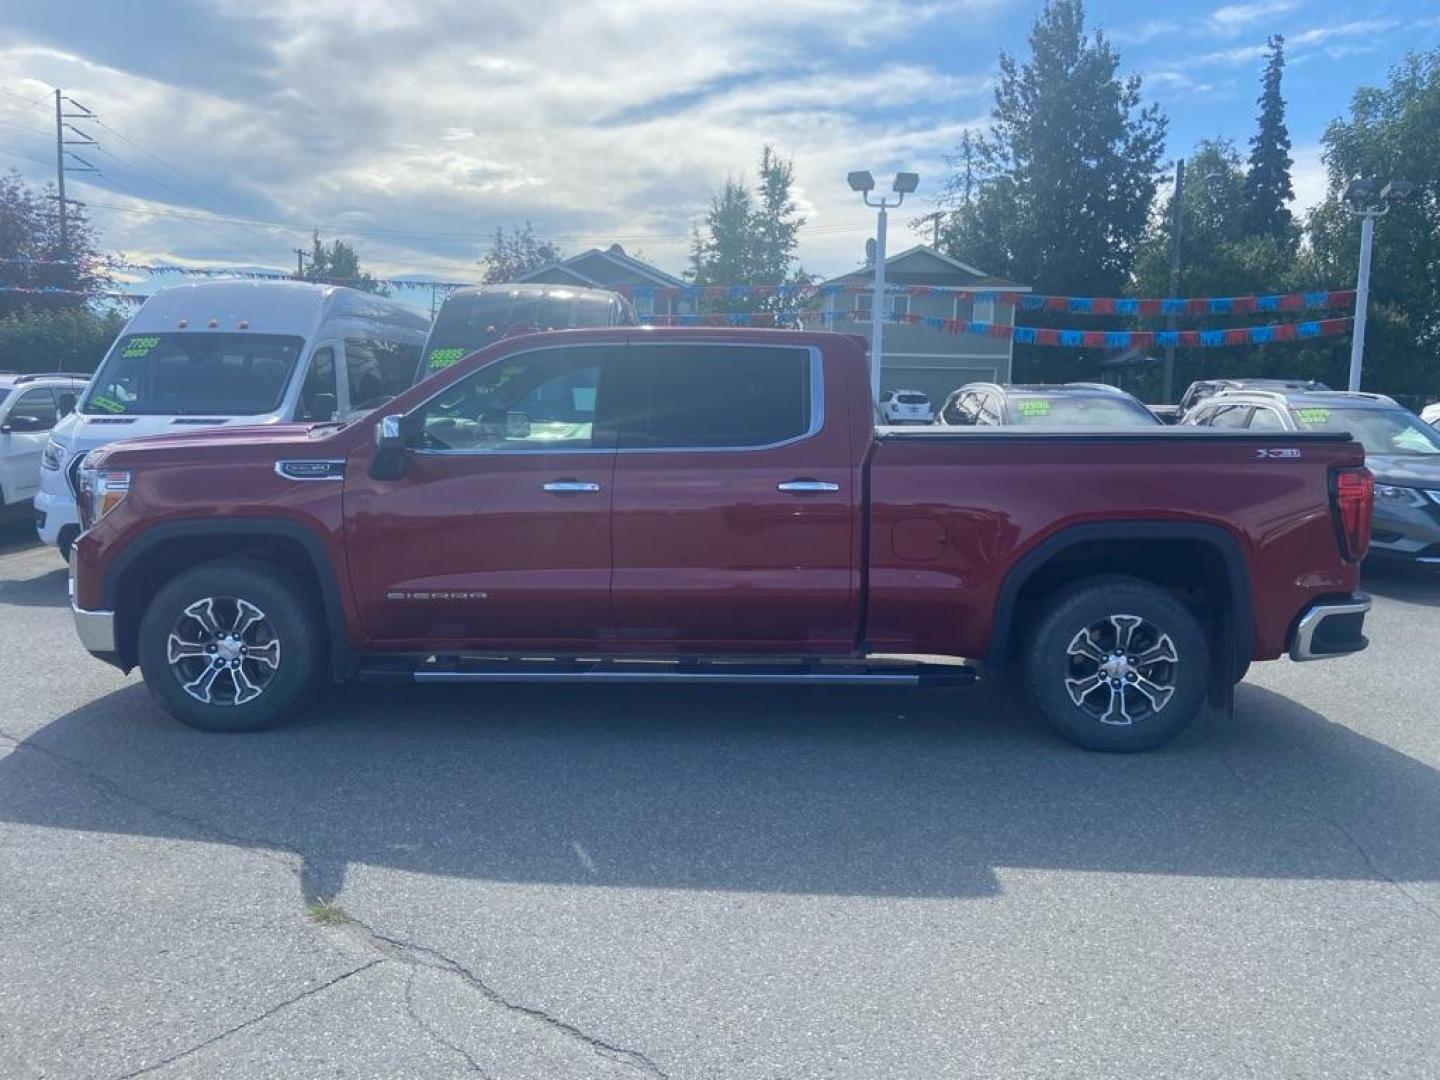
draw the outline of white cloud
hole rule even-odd
[[[1254,23],[1295,10],[1298,6],[1298,0],[1256,0],[1256,2],[1225,5],[1212,12],[1208,20],[1211,27],[1222,34],[1235,34],[1249,29]]]
[[[570,251],[615,240],[642,247],[669,270],[682,268],[691,228],[726,175],[751,172],[763,142],[792,157],[811,226],[802,236],[803,261],[822,271],[851,264],[873,220],[842,182],[849,168],[917,168],[925,191],[939,190],[944,154],[984,112],[990,49],[972,72],[871,61],[886,44],[935,32],[960,40],[1002,8],[998,0],[916,3],[905,0],[712,0],[702,12],[664,0],[588,5],[555,0],[315,0],[220,0],[182,26],[165,28],[164,50],[144,46],[158,31],[142,17],[120,20],[110,37],[82,33],[86,15],[39,12],[27,33],[9,25],[0,38],[0,86],[58,84],[99,109],[108,125],[184,171],[175,172],[102,129],[96,132],[113,158],[98,186],[77,182],[110,246],[174,258],[281,265],[314,223],[356,242],[366,263],[383,272],[458,271],[473,264],[493,228],[530,220]],[[278,225],[184,221],[146,211],[235,216]],[[219,43],[227,47],[182,79],[179,62]],[[40,139],[16,132],[24,150]],[[37,181],[46,171],[22,162]]]
[[[1318,144],[1309,144],[1293,148],[1291,177],[1294,197],[1290,207],[1299,217],[1322,201],[1326,195],[1328,175],[1322,156],[1322,147]]]

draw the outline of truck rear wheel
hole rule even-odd
[[[1025,672],[1028,692],[1041,713],[1072,742],[1091,750],[1126,753],[1150,750],[1170,740],[1195,718],[1205,699],[1210,668],[1208,641],[1196,615],[1162,589],[1143,581],[1123,576],[1083,580],[1057,594],[1038,622],[1031,637]]]
[[[187,569],[160,588],[140,619],[138,657],[147,687],[174,717],[189,726],[212,732],[250,732],[273,726],[292,714],[315,683],[323,656],[320,633],[303,584],[282,570],[246,560],[227,559]]]

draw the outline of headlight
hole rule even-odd
[[[131,473],[126,470],[96,468],[87,462],[80,468],[80,486],[79,509],[82,528],[89,529],[118,505],[129,492]]]
[[[1374,493],[1377,500],[1383,500],[1393,505],[1408,506],[1424,506],[1424,497],[1418,489],[1394,485],[1382,484],[1377,483],[1374,488]]]
[[[55,441],[53,436],[46,444],[42,452],[41,462],[42,468],[53,470],[59,470],[63,462],[65,452],[63,446]]]

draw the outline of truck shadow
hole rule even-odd
[[[1397,563],[1389,563],[1373,559],[1364,565],[1362,588],[1374,594],[1405,603],[1440,608],[1440,567],[1421,566]]]
[[[990,692],[713,688],[702,695],[679,688],[353,688],[337,693],[297,725],[256,736],[211,737],[182,728],[160,713],[141,686],[131,685],[58,719],[0,759],[0,820],[53,828],[188,839],[299,853],[305,901],[337,896],[352,862],[491,881],[920,897],[983,897],[999,891],[998,870],[1031,868],[1233,877],[1440,880],[1440,775],[1435,770],[1262,688],[1242,686],[1235,718],[1206,717],[1167,750],[1133,758],[1076,751]]]

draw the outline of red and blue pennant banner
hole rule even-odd
[[[149,299],[148,295],[133,294],[116,291],[89,291],[44,287],[0,286],[0,294],[14,294],[61,297],[73,297],[89,299],[101,298],[124,302],[141,303]]]
[[[1282,294],[1222,297],[1176,298],[1069,297],[920,285],[887,285],[885,293],[916,297],[945,296],[975,303],[989,302],[1014,305],[1023,311],[1042,311],[1115,316],[1233,314],[1352,308],[1355,300],[1355,290],[1312,291]],[[873,292],[869,284],[847,283],[843,285],[802,286],[780,285],[613,287],[617,291],[633,300],[676,299],[683,301],[768,299],[807,302],[813,299]]]
[[[1218,347],[1240,345],[1260,345],[1332,336],[1344,333],[1351,321],[1350,317],[1301,322],[1218,329],[1162,331],[1117,331],[1024,327],[996,323],[896,313],[885,320],[890,324],[921,325],[944,332],[1009,340],[1025,345],[1104,348],[1114,350],[1172,346],[1183,347]],[[703,315],[657,316],[646,319],[651,323],[682,326],[737,326],[795,328],[800,320],[793,314],[766,312],[735,312]],[[825,313],[821,318],[824,323],[842,322],[868,324],[869,316],[854,311]]]

